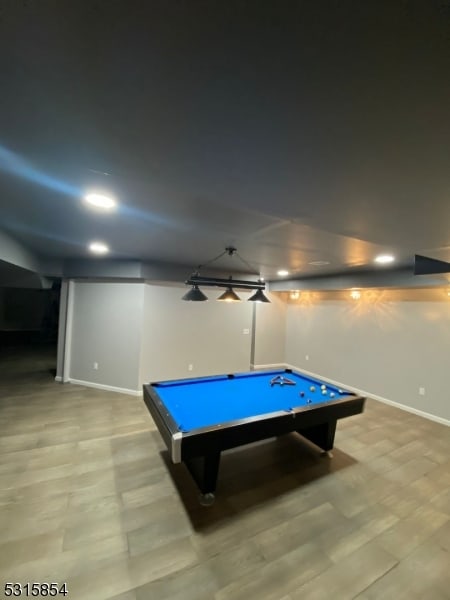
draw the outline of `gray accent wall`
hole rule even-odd
[[[209,302],[184,302],[180,299],[187,289],[184,285],[86,281],[72,282],[73,291],[66,345],[67,365],[58,360],[58,375],[68,372],[68,379],[138,393],[145,382],[247,371],[253,366],[287,364],[374,396],[441,419],[450,420],[450,302],[447,296],[437,294],[428,300],[404,300],[394,294],[377,296],[378,301],[356,302],[346,299],[309,296],[297,304],[287,302],[271,293],[272,304],[238,303],[234,304],[215,302],[220,290],[208,289]],[[245,301],[249,294],[238,292]]]
[[[286,330],[286,362],[297,367],[416,410],[450,421],[450,301],[400,301],[369,304],[332,300],[309,304],[289,305],[287,309]],[[426,395],[419,395],[419,388],[424,388]]]
[[[141,339],[144,299],[144,283],[135,283],[75,282],[74,287],[72,322],[70,334],[70,360],[69,375],[71,380],[83,381],[99,385],[128,390],[138,391]],[[94,369],[94,363],[98,363],[98,370]]]
[[[271,303],[256,303],[255,336],[254,365],[256,367],[260,366],[285,363],[285,344],[286,322],[286,303],[278,296],[266,292],[266,296],[271,300]]]
[[[140,384],[152,381],[248,371],[250,367],[252,312],[252,303],[244,301],[250,294],[238,292],[243,301],[239,303],[218,302],[214,300],[224,291],[211,288],[204,290],[210,300],[203,302],[185,302],[180,299],[187,291],[186,286],[166,286],[149,284],[145,286],[145,292],[142,349],[140,368]]]

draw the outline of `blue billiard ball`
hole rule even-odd
[[[304,391],[301,391],[300,394],[301,397],[304,397],[305,393]]]

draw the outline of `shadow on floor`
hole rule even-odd
[[[194,528],[201,531],[213,526],[224,519],[229,519],[249,509],[276,501],[291,492],[305,490],[315,481],[356,463],[355,459],[335,447],[332,458],[321,455],[319,449],[297,434],[293,433],[222,452],[215,503],[209,507],[202,507],[199,502],[199,491],[189,472],[184,464],[173,464],[167,451],[160,453],[183,503],[187,514]]]

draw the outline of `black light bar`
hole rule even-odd
[[[224,278],[207,277],[194,274],[184,282],[189,285],[216,287],[222,287],[227,288],[232,287],[234,288],[256,290],[258,289],[263,290],[265,289],[265,283],[259,280],[255,282],[230,278],[222,279]]]

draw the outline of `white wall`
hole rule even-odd
[[[127,390],[138,391],[138,387],[144,298],[144,283],[135,283],[76,282],[74,286],[73,309],[70,335],[70,351],[69,380],[88,382],[99,385]],[[98,370],[94,369],[94,362],[98,362]]]
[[[279,296],[272,294],[266,292],[266,296],[271,300],[271,303],[255,303],[256,316],[255,323],[255,335],[254,366],[258,368],[266,365],[281,364],[285,363],[286,314],[286,304]]]
[[[450,301],[403,301],[368,303],[359,303],[337,300],[330,300],[312,304],[289,305],[287,310],[286,331],[286,362],[340,383],[443,419],[450,420]],[[425,396],[419,395],[419,387],[425,387]]]
[[[186,292],[186,286],[145,285],[145,295],[140,384],[151,381],[247,371],[250,367],[252,312],[253,303],[245,301],[249,294],[238,292],[243,302],[237,303],[216,302],[215,297],[221,294],[220,290],[208,290],[209,302],[185,302],[180,299]],[[193,365],[192,371],[187,370],[189,363]],[[249,329],[248,335],[243,333],[243,329]]]

